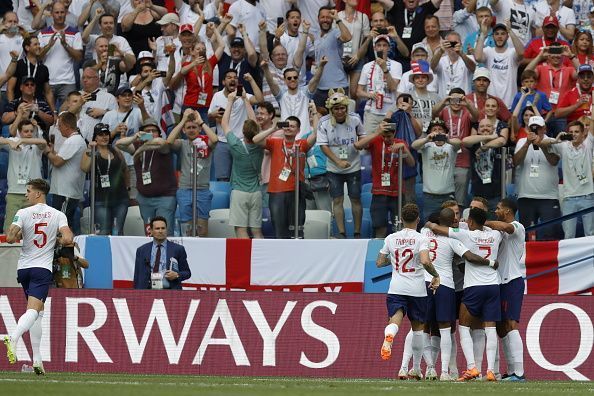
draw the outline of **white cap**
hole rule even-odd
[[[157,21],[157,24],[161,25],[174,24],[178,26],[180,25],[180,20],[177,14],[173,13],[166,13],[161,19]]]
[[[528,126],[535,125],[539,125],[537,126],[544,127],[545,125],[545,120],[540,116],[533,116],[529,118]]]
[[[490,73],[488,69],[484,67],[477,67],[473,75],[473,81],[479,78],[487,78],[490,82],[491,80]]]
[[[425,51],[425,53],[429,54],[429,52],[426,45],[424,43],[420,42],[416,43],[415,43],[412,48],[410,53],[411,55],[418,49]]]
[[[152,52],[148,51],[141,51],[139,54],[138,59],[148,58],[153,59],[154,59]]]

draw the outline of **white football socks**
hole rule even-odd
[[[27,309],[25,313],[19,318],[15,331],[11,336],[11,340],[13,344],[12,344],[15,351],[16,352],[18,344],[23,334],[31,328],[35,322],[38,316],[38,312],[33,309]]]
[[[413,353],[412,348],[412,343],[413,333],[412,329],[406,334],[403,350],[403,352],[401,368],[406,369],[406,371],[408,371],[408,367]]]
[[[485,327],[486,341],[487,366],[487,369],[495,373],[495,363],[498,346],[498,338],[497,333],[495,327]]]
[[[485,329],[476,329],[471,331],[471,336],[473,343],[474,359],[477,369],[482,373],[482,366],[483,358],[485,347]]]
[[[458,373],[457,360],[457,351],[458,347],[455,333],[451,333],[450,335],[451,341],[451,351],[449,365],[449,370],[450,374],[454,373]],[[443,350],[442,348],[442,352],[443,354]]]
[[[398,332],[399,328],[395,323],[391,323],[387,325],[385,329],[385,336],[389,336],[390,335],[394,337],[395,337]]]
[[[31,341],[33,356],[33,363],[41,363],[42,359],[40,350],[40,346],[42,335],[42,323],[44,312],[42,311],[38,313],[38,317],[34,323],[29,330]]]
[[[507,370],[507,374],[510,375],[514,373],[514,366],[513,362],[514,358],[511,349],[509,333],[505,336],[506,337],[501,338],[503,349],[504,355],[506,362]]]
[[[423,342],[424,332],[422,331],[413,331],[412,341],[413,361],[413,367],[419,375],[421,373],[420,368],[421,359],[423,352],[423,346],[424,346]]]
[[[439,330],[441,335],[440,339],[441,361],[441,373],[448,373],[448,367],[449,369],[451,351],[452,347],[451,336],[451,328],[447,327]]]
[[[459,331],[460,341],[464,356],[467,364],[467,368],[470,369],[475,368],[476,366],[474,355],[473,344],[473,340],[470,333],[470,328],[466,326],[460,326],[458,327]]]
[[[520,334],[518,330],[514,330],[507,334],[510,341],[510,349],[512,353],[513,359],[514,374],[517,376],[522,377],[524,374],[523,349],[523,342],[521,338]]]
[[[423,350],[422,355],[425,362],[428,367],[434,367],[435,362],[434,361],[432,357],[432,347],[430,337],[431,336],[427,333],[423,332],[422,336],[423,338]]]
[[[431,336],[431,341],[432,361],[436,364],[437,364],[437,360],[440,350],[440,345],[441,343],[440,338],[442,337],[436,336]]]

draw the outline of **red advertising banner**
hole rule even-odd
[[[380,294],[338,293],[219,292],[179,291],[89,290],[57,290],[52,291],[46,305],[42,351],[47,371],[146,373],[155,374],[183,374],[367,378],[394,378],[399,368],[404,338],[409,329],[407,324],[403,325],[395,341],[392,360],[382,361],[379,353],[386,319],[385,296]],[[582,296],[525,296],[521,330],[525,345],[524,359],[527,378],[534,380],[593,380],[594,360],[592,356],[594,299]],[[0,288],[0,337],[12,330],[26,307],[22,292],[19,288]],[[30,339],[26,334],[17,351],[18,360],[31,361]],[[0,370],[20,369],[20,365],[10,366],[3,357],[0,361]],[[459,351],[459,369],[463,364],[463,354]]]

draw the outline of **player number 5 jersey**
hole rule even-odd
[[[424,279],[424,271],[420,260],[419,253],[424,250],[429,250],[428,244],[428,240],[415,230],[409,229],[404,229],[386,237],[385,241],[380,253],[388,255],[391,261],[392,267],[392,277],[389,288],[388,294],[397,294],[415,297],[422,297],[427,295]]]
[[[23,244],[18,263],[18,269],[23,269],[36,267],[45,268],[52,272],[52,265],[57,234],[59,229],[68,225],[65,214],[45,204],[38,204],[33,206],[18,210],[12,223],[17,225],[21,228],[23,237]]]

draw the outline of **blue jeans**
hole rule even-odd
[[[561,212],[559,206],[559,201],[555,199],[543,199],[519,198],[518,202],[519,220],[525,228],[532,224],[536,224],[557,218],[561,216]],[[537,231],[537,236],[538,240],[555,240],[562,239],[562,232],[561,227],[558,223],[543,227]]]
[[[99,225],[99,235],[113,235],[113,223],[115,218],[117,229],[117,235],[123,235],[123,229],[128,209],[128,199],[125,200],[113,202],[108,205],[104,202],[95,202],[95,223]]]
[[[295,224],[295,191],[287,191],[289,192],[269,193],[269,204],[271,220],[275,233],[275,237],[278,239],[289,239],[294,237],[294,228],[292,231],[289,227]],[[299,200],[299,217],[298,221],[299,227],[299,238],[303,238],[303,227],[305,219],[305,211],[306,205],[305,198],[300,193]]]
[[[230,180],[231,174],[232,159],[228,143],[219,141],[216,146],[214,150],[213,163],[214,161],[215,175],[216,179],[220,181],[226,181]]]
[[[569,197],[564,199],[561,204],[561,209],[564,216],[588,208],[594,207],[594,194],[589,194],[589,195],[574,197]],[[589,213],[581,216],[584,230],[584,236],[590,236],[594,235],[594,212]],[[574,218],[561,223],[565,234],[565,239],[574,238],[576,233],[577,218]]]
[[[137,198],[141,215],[145,224],[149,224],[151,219],[157,216],[163,216],[167,221],[168,235],[173,235],[175,216],[175,212],[177,204],[175,196],[146,197],[139,193],[138,193]]]
[[[422,211],[422,217],[425,222],[432,213],[441,211],[441,206],[443,202],[447,200],[454,199],[454,192],[447,194],[438,194],[440,195],[435,194],[423,193],[423,201],[424,203]]]

